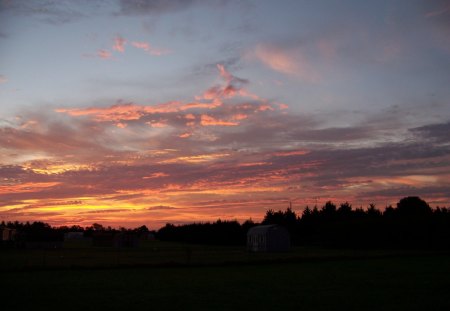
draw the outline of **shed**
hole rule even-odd
[[[288,251],[290,247],[290,236],[286,228],[282,226],[278,225],[261,225],[250,228],[247,234],[247,250],[254,252],[281,252]]]
[[[4,229],[0,229],[2,233],[1,238],[2,241],[11,241],[15,240],[16,234],[17,233],[15,229],[7,228],[2,228]]]

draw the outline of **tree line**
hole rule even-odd
[[[360,208],[353,208],[351,204],[347,202],[337,205],[330,201],[326,202],[321,208],[307,206],[299,216],[290,206],[285,211],[268,209],[262,221],[258,223],[248,220],[241,224],[236,221],[218,221],[211,223],[200,223],[176,226],[170,223],[158,231],[157,236],[160,240],[208,244],[245,244],[248,229],[257,225],[277,224],[286,227],[290,234],[292,244],[302,246],[369,248],[450,248],[450,209],[443,207],[437,207],[433,209],[423,200],[418,197],[405,197],[398,202],[396,207],[388,206],[382,211],[376,208],[375,204],[370,204],[366,209]]]
[[[300,215],[289,207],[285,210],[267,210],[261,223],[256,223],[250,219],[244,222],[218,220],[214,222],[208,222],[179,225],[167,224],[154,233],[156,238],[163,241],[218,245],[244,245],[246,241],[246,235],[251,226],[275,224],[285,226],[291,235],[291,244],[302,246],[364,248],[437,248],[450,249],[450,209],[443,207],[437,207],[433,209],[423,200],[418,197],[406,197],[397,202],[396,207],[388,206],[382,212],[372,203],[366,208],[353,208],[351,204],[347,202],[337,205],[330,201],[326,202],[322,207],[306,207]],[[0,228],[6,228],[17,229],[19,239],[31,241],[63,239],[64,233],[71,232],[83,232],[86,237],[93,236],[94,232],[108,231],[113,232],[125,232],[133,234],[149,233],[149,229],[145,225],[133,229],[104,227],[100,224],[94,224],[88,227],[74,226],[52,227],[44,222],[22,223],[16,222],[0,222]]]

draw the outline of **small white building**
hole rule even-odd
[[[289,251],[290,247],[290,236],[286,228],[282,226],[278,225],[262,225],[250,228],[247,234],[247,250],[253,252],[280,252]]]

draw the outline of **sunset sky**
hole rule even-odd
[[[0,220],[44,221],[56,226],[77,224],[85,226],[97,222],[104,225],[133,227],[144,224],[155,230],[167,223],[222,220],[261,220],[267,209],[285,209],[291,201],[295,211],[331,200],[336,203],[348,201],[358,208],[373,202],[381,209],[405,196],[418,195],[433,206],[450,206],[450,2],[445,0],[334,1],[158,0],[0,0]]]

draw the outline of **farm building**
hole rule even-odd
[[[7,228],[4,228],[0,229],[2,233],[1,238],[2,236],[2,241],[12,241],[14,240],[16,235],[16,231],[15,229]]]
[[[247,234],[247,250],[254,252],[279,252],[288,251],[290,247],[290,237],[288,231],[283,227],[279,225],[261,225],[250,228]]]

